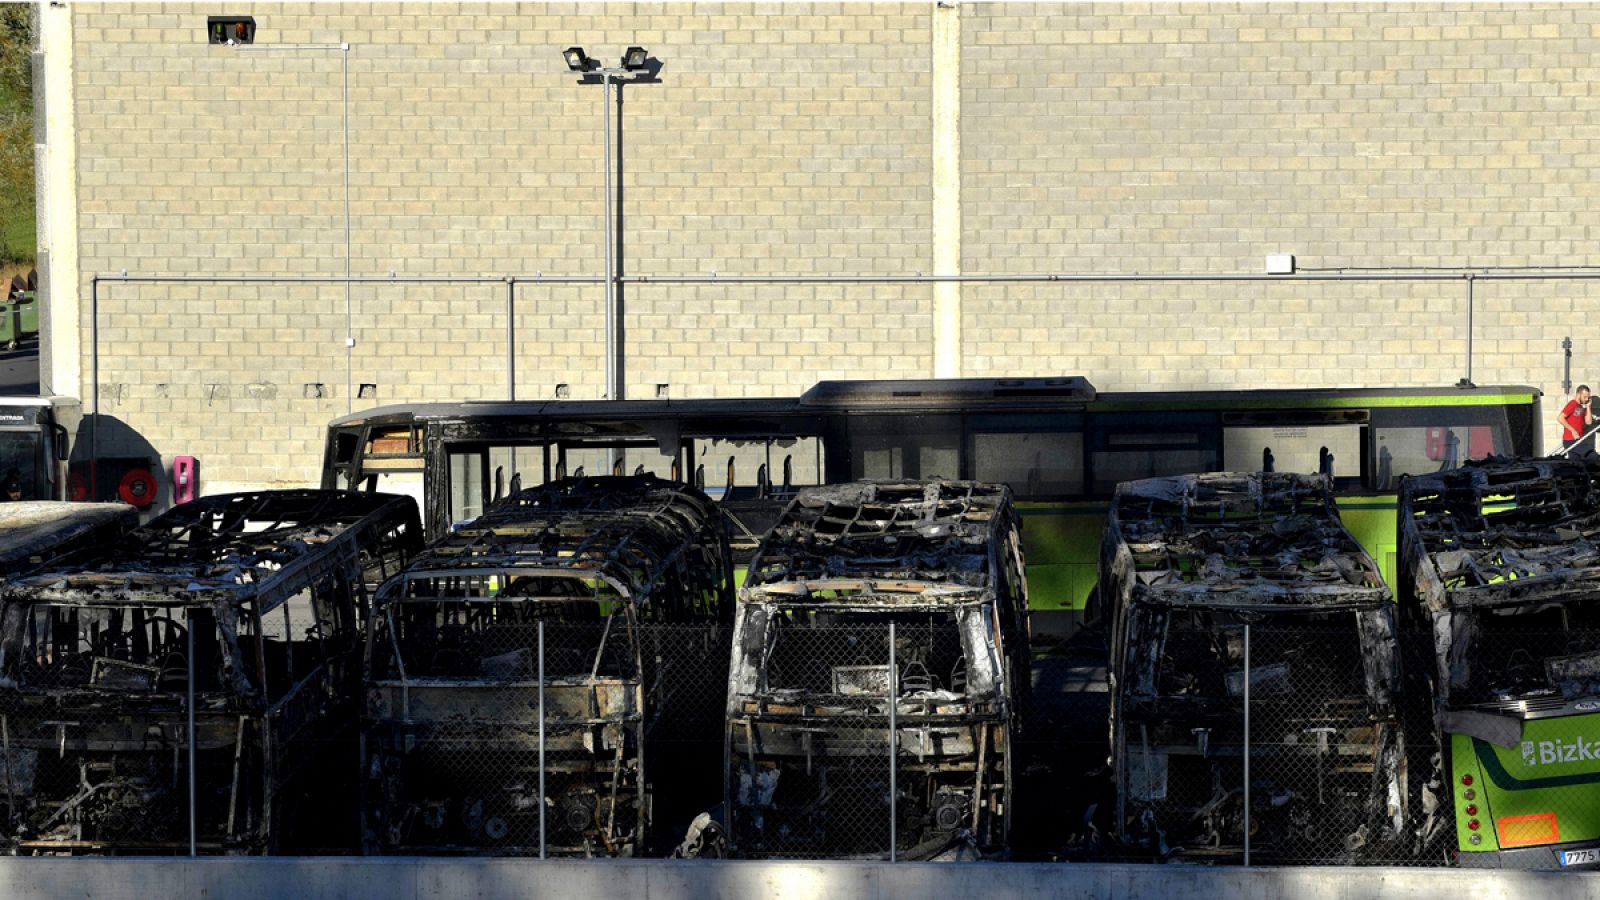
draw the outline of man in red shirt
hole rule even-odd
[[[1582,439],[1583,445],[1567,455],[1579,455],[1585,452],[1593,452],[1593,436],[1586,437],[1594,426],[1594,414],[1591,407],[1592,394],[1588,385],[1580,385],[1574,396],[1561,411],[1562,439],[1564,449],[1573,448]]]

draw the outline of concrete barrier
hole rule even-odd
[[[690,900],[827,897],[831,900],[931,900],[998,897],[1193,900],[1290,897],[1299,900],[1403,900],[1414,898],[1576,900],[1600,894],[1600,873],[1332,867],[1250,868],[1174,865],[962,864],[819,862],[731,862],[646,860],[560,861],[423,858],[370,859],[318,858],[27,859],[0,859],[0,896],[8,900],[55,898],[164,900],[171,898],[338,900],[437,900],[462,897],[483,900],[520,900],[524,898]]]

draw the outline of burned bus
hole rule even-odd
[[[1394,605],[1375,564],[1340,523],[1326,476],[1281,473],[1231,474],[1217,473],[1142,480],[1120,484],[1107,521],[1098,602],[1111,627],[1112,761],[1120,836],[1127,847],[1156,856],[1225,861],[1241,856],[1282,862],[1362,860],[1402,839],[1406,808],[1404,743],[1395,703],[1400,675]]]
[[[364,846],[369,854],[425,853],[588,856],[642,855],[657,812],[671,817],[716,791],[721,690],[725,679],[726,623],[734,602],[728,526],[710,499],[692,487],[644,475],[565,479],[513,493],[434,543],[405,572],[381,588],[368,626],[365,715],[362,734]]]
[[[138,515],[134,507],[121,503],[86,503],[44,500],[0,503],[0,579],[13,578],[96,552],[138,524]]]
[[[337,786],[351,782],[343,766],[333,778],[329,760],[354,759],[361,624],[369,588],[400,569],[422,542],[417,510],[411,500],[386,495],[296,490],[212,496],[179,506],[82,559],[71,559],[0,584],[0,849],[21,854],[250,853],[351,848],[356,834],[354,789],[343,803]]]
[[[727,698],[725,810],[728,840],[736,855],[923,859],[1002,854],[1007,850],[1013,810],[1013,728],[1018,692],[1027,686],[1027,592],[1017,518],[1006,486],[963,481],[855,482],[802,490],[786,508],[752,562],[739,596]]]
[[[1402,605],[1419,634],[1430,635],[1432,700],[1443,770],[1434,784],[1448,793],[1431,824],[1464,865],[1530,868],[1593,866],[1600,860],[1600,612],[1600,464],[1591,459],[1491,460],[1405,481],[1401,490]]]
[[[1390,579],[1395,551],[1395,489],[1402,474],[1429,472],[1491,454],[1539,455],[1541,391],[1528,385],[1147,392],[1103,391],[1078,375],[1057,377],[822,381],[798,397],[749,399],[475,401],[397,405],[359,411],[329,423],[324,450],[322,486],[411,494],[421,501],[430,538],[478,514],[517,483],[532,486],[572,474],[655,474],[700,486],[734,520],[736,553],[745,561],[798,488],[863,480],[942,478],[1008,484],[1022,518],[1033,634],[1064,637],[1078,629],[1093,586],[1106,506],[1118,483],[1142,478],[1274,466],[1283,471],[1310,470],[1335,457],[1334,485],[1342,519]]]

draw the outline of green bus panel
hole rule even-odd
[[[1396,494],[1336,498],[1340,519],[1348,531],[1377,564],[1384,582],[1397,599],[1399,595],[1397,580],[1397,553],[1398,531]]]
[[[1449,735],[1451,750],[1450,790],[1453,796],[1459,850],[1466,854],[1523,848],[1600,841],[1600,710],[1595,713],[1523,721],[1521,741],[1515,747],[1502,747],[1462,734]],[[1468,806],[1476,806],[1476,815],[1469,813]]]
[[[1098,558],[1105,525],[1106,505],[1102,503],[1018,502],[1018,508],[1022,518],[1022,542],[1025,555],[1030,609],[1083,611],[1097,578]]]

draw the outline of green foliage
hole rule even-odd
[[[34,11],[30,3],[0,3],[0,102],[5,106],[0,112],[32,114],[32,71],[31,56],[34,40]]]
[[[0,3],[0,262],[31,263],[36,251],[34,154],[32,84],[32,53],[34,42],[35,10],[27,3]]]

